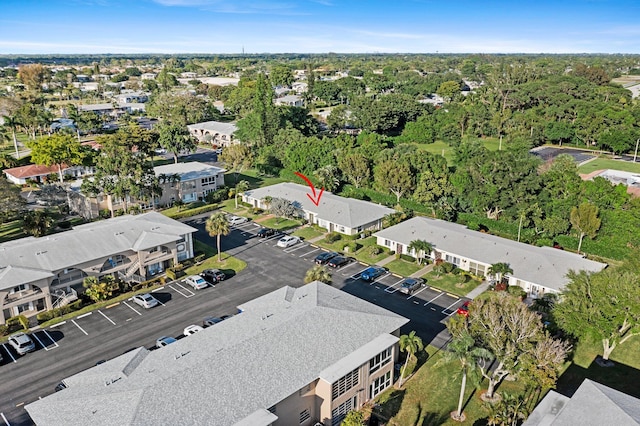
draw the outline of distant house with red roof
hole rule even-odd
[[[3,170],[8,180],[15,184],[22,185],[27,183],[27,180],[43,183],[49,175],[53,174],[58,175],[58,165],[48,166],[31,164],[27,165]],[[75,166],[71,167],[66,165],[62,165],[62,173],[67,176],[80,177],[92,174],[92,169],[80,166]]]

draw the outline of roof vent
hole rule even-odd
[[[176,360],[181,358],[189,354],[190,354],[191,351],[186,351],[188,352],[182,352],[174,356],[175,361]]]
[[[121,232],[116,232],[114,235],[116,236],[124,234],[124,231],[119,231]]]
[[[36,255],[40,255],[48,253],[47,252],[45,249],[44,251],[36,252]]]

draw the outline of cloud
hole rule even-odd
[[[258,14],[281,15],[306,15],[307,13],[301,11],[295,3],[271,1],[244,1],[222,0],[151,0],[156,3],[168,7],[193,7],[198,9],[217,13],[240,14]]]

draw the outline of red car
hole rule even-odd
[[[472,301],[465,301],[457,310],[457,314],[462,315],[466,317],[469,315],[469,306],[471,302]]]

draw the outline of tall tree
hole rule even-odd
[[[339,175],[340,171],[336,166],[330,164],[321,167],[314,172],[314,176],[318,181],[320,187],[332,192],[336,190],[340,183]]]
[[[18,186],[11,183],[7,180],[4,174],[0,178],[0,224],[14,218],[17,218],[24,209],[26,205],[26,200],[20,194],[20,189]]]
[[[45,210],[34,210],[36,211],[31,211],[25,214],[22,227],[25,232],[36,237],[40,237],[46,234],[53,225],[54,221],[53,217]]]
[[[357,188],[358,188],[367,183],[370,178],[370,169],[369,160],[364,155],[356,153],[348,154],[338,159],[340,169],[347,180]]]
[[[433,250],[433,245],[425,240],[412,240],[407,248],[414,251],[416,255],[417,264],[421,264],[422,260],[430,255]]]
[[[4,124],[2,126],[9,129],[11,133],[14,145],[15,151],[15,156],[16,160],[20,158],[19,155],[17,136],[17,130],[20,125],[19,120],[17,115],[13,115],[9,116],[3,116]]]
[[[29,90],[40,91],[42,90],[42,85],[50,79],[51,75],[49,70],[41,64],[38,63],[34,64],[28,64],[20,65],[18,69],[18,75],[21,81]]]
[[[495,280],[502,283],[505,275],[513,273],[513,270],[508,263],[504,262],[498,262],[490,266],[488,270],[488,274],[493,276]]]
[[[220,212],[212,214],[207,220],[205,228],[211,237],[215,236],[217,240],[218,261],[222,261],[221,254],[221,236],[223,235],[227,236],[230,232],[230,228],[229,223],[226,218],[224,213]]]
[[[269,212],[277,218],[287,218],[291,219],[300,216],[301,209],[297,206],[291,201],[283,198],[273,197],[268,201],[269,207]]]
[[[398,204],[401,197],[412,189],[413,185],[413,176],[410,168],[407,164],[390,161],[381,161],[374,169],[374,178],[377,185],[383,190],[390,192],[396,196],[396,200]]]
[[[590,203],[583,203],[572,209],[570,215],[570,220],[573,228],[577,230],[579,234],[578,254],[580,251],[584,236],[587,236],[592,239],[594,238],[601,224],[601,220],[598,216],[599,212],[598,208],[594,205]]]
[[[168,151],[172,153],[174,157],[174,163],[178,163],[178,155],[183,152],[195,152],[197,145],[197,141],[184,125],[176,124],[167,124],[163,123],[158,126],[159,139],[158,140],[159,144]]]
[[[238,208],[238,195],[242,194],[250,188],[250,186],[249,182],[245,180],[242,180],[236,184],[234,190],[235,205],[236,211]]]
[[[31,155],[33,163],[49,166],[55,165],[58,169],[59,181],[63,183],[62,165],[72,166],[82,164],[83,157],[80,142],[69,134],[55,134],[27,142],[27,146],[31,149]]]
[[[415,331],[411,331],[408,335],[401,335],[399,341],[399,345],[400,351],[407,353],[406,357],[405,364],[402,369],[399,386],[402,386],[407,366],[410,358],[416,357],[418,352],[422,351],[424,349],[424,345],[421,338],[417,336]]]
[[[570,281],[566,286],[559,303],[555,304],[552,312],[557,324],[565,331],[581,339],[595,338],[601,341],[603,349],[603,359],[608,360],[614,349],[634,336],[640,335],[640,278],[635,267],[632,271],[621,268],[612,268],[596,273],[591,273],[584,271],[570,271],[567,276]]]
[[[227,169],[229,171],[234,173],[234,179],[237,183],[238,176],[241,172],[251,167],[253,160],[252,150],[246,145],[242,143],[238,143],[225,148],[219,157],[219,161],[223,163]]]

